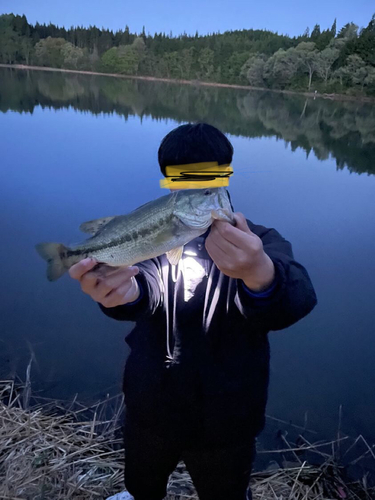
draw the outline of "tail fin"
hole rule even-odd
[[[59,278],[67,271],[68,267],[65,266],[64,261],[68,248],[62,244],[58,243],[41,243],[35,246],[37,251],[42,258],[47,261],[48,265],[47,270],[47,277],[49,281],[54,281]]]

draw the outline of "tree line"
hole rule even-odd
[[[95,114],[117,114],[127,119],[134,116],[147,117],[157,120],[171,119],[179,123],[205,121],[232,135],[254,138],[276,137],[287,142],[293,150],[302,149],[307,155],[313,154],[321,160],[335,158],[338,169],[348,168],[351,172],[375,174],[375,106],[353,101],[341,102],[266,92],[238,91],[228,88],[179,85],[137,80],[118,79],[101,76],[72,75],[48,72],[28,72],[0,69],[0,112],[15,111],[32,113],[36,106],[53,109],[70,108]]]
[[[308,28],[301,36],[291,37],[264,30],[239,30],[203,35],[189,35],[185,33],[178,36],[163,33],[147,34],[144,28],[141,33],[131,33],[128,26],[115,32],[95,27],[73,27],[69,29],[51,24],[29,24],[25,16],[5,14],[0,16],[0,62],[8,64],[21,64],[132,75],[246,85],[274,89],[306,90],[330,93],[346,93],[358,95],[375,95],[375,14],[366,27],[361,29],[353,23],[348,23],[338,31],[335,20],[330,28],[323,30],[317,23],[311,32]]]

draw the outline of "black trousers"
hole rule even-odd
[[[140,427],[127,419],[124,430],[125,458],[125,485],[130,494],[134,496],[135,500],[163,500],[167,493],[167,485],[169,477],[176,467],[180,459],[184,461],[192,479],[200,500],[252,500],[249,484],[252,465],[255,457],[255,439],[251,442],[233,444],[220,448],[205,448],[202,444],[190,446],[175,438],[163,438],[155,434],[151,430]]]

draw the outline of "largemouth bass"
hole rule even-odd
[[[93,235],[82,243],[70,248],[60,243],[42,243],[37,245],[36,249],[41,257],[48,262],[47,276],[50,281],[55,281],[61,276],[73,265],[85,258],[91,257],[110,266],[130,266],[148,259],[154,258],[166,253],[170,263],[176,265],[181,257],[184,245],[205,232],[210,226],[214,219],[224,220],[234,224],[233,214],[227,191],[223,187],[207,189],[183,190],[174,192],[147,203],[126,215],[108,217],[83,223],[80,227],[81,231]]]

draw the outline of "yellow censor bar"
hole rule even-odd
[[[170,166],[166,166],[166,177],[160,181],[160,188],[177,189],[198,189],[218,187],[225,187],[229,185],[229,178],[233,173],[233,169],[230,164],[222,165],[218,165],[218,162],[207,162],[203,163],[199,163],[182,165]]]

